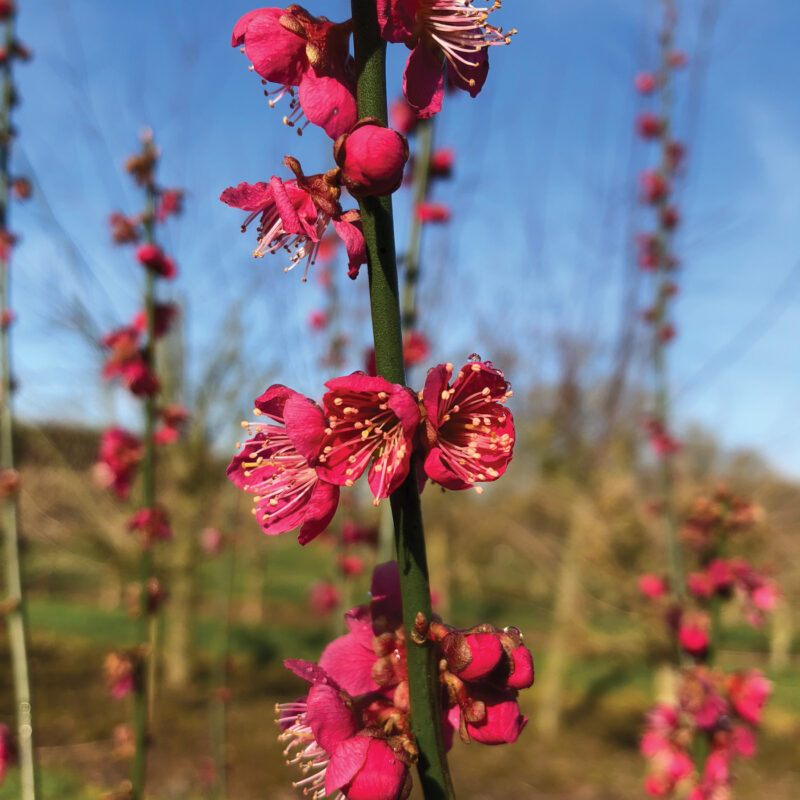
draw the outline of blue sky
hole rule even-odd
[[[243,56],[229,46],[231,26],[252,5],[244,2],[28,0],[20,10],[19,35],[35,51],[35,61],[18,69],[22,105],[17,112],[16,169],[34,175],[38,195],[27,207],[14,207],[12,227],[24,237],[13,266],[13,303],[20,317],[14,331],[19,413],[28,418],[102,422],[132,415],[130,403],[99,388],[97,354],[63,323],[75,296],[105,328],[128,319],[137,306],[137,269],[129,253],[110,246],[105,219],[112,210],[137,211],[139,198],[120,168],[144,124],[152,127],[163,150],[161,182],[187,188],[186,215],[164,232],[183,272],[171,291],[187,303],[187,341],[195,380],[219,341],[223,322],[235,307],[244,330],[240,356],[253,394],[275,379],[317,396],[322,378],[314,366],[320,344],[306,332],[306,314],[322,301],[318,287],[283,271],[279,256],[252,260],[253,236],[239,233],[240,215],[216,199],[225,186],[281,174],[280,160],[287,152],[299,157],[308,173],[331,166],[330,144],[322,132],[309,128],[302,139],[279,123],[283,110],[269,110]],[[643,104],[632,90],[632,75],[656,62],[657,0],[506,0],[497,22],[520,30],[510,47],[492,49],[489,81],[479,98],[447,97],[435,138],[457,151],[456,178],[435,193],[455,208],[452,226],[426,234],[423,325],[435,335],[434,358],[457,361],[474,351],[497,360],[510,348],[518,353],[511,382],[524,385],[552,378],[557,339],[565,333],[591,342],[602,356],[619,321],[620,290],[631,273],[630,240],[647,218],[635,205],[635,175],[656,155],[632,136],[632,119]],[[800,476],[800,353],[796,344],[800,318],[800,254],[796,233],[800,210],[800,109],[796,101],[800,62],[793,33],[800,29],[800,5],[779,0],[754,3],[683,2],[678,42],[694,61],[677,83],[677,133],[689,138],[689,169],[679,195],[686,219],[676,242],[683,262],[676,314],[679,334],[671,355],[679,421],[699,420],[732,445],[758,448],[784,470]],[[347,319],[354,338],[364,340],[366,280],[340,285],[353,315]],[[390,92],[398,93],[406,49],[390,47]],[[344,20],[349,4],[339,0],[317,0],[308,10]],[[403,191],[394,198],[400,243],[408,226],[408,199]],[[712,38],[700,19],[703,7],[720,8]]]

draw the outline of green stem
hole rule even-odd
[[[16,712],[20,772],[21,800],[33,800],[40,795],[38,769],[35,755],[33,718],[27,648],[28,622],[24,599],[19,541],[19,510],[17,493],[13,492],[2,500],[2,524],[4,536],[6,602],[9,608],[6,617],[9,640]],[[11,65],[14,39],[15,40],[13,12],[4,26],[4,45],[8,56],[2,65],[2,107],[0,114],[0,233],[8,230],[8,211],[10,188],[11,111],[14,91]],[[2,359],[0,397],[0,470],[15,470],[13,439],[14,422],[11,404],[12,382],[9,325],[2,325],[0,335],[0,355]],[[9,277],[10,257],[0,261],[0,310],[5,314],[9,309],[10,282]]]
[[[427,198],[430,178],[430,165],[433,143],[433,119],[423,119],[418,122],[416,133],[416,146],[412,176],[413,190],[413,203],[408,243],[406,251],[402,301],[403,325],[405,329],[413,329],[418,323],[418,292],[422,230],[423,225],[416,213],[416,207]]]
[[[214,793],[215,800],[225,800],[227,793],[226,718],[227,699],[223,694],[228,685],[228,657],[230,642],[231,604],[235,571],[235,538],[231,535],[229,540],[225,545],[225,552],[220,555],[222,579],[221,617],[222,622],[214,683],[214,692],[211,711],[211,738],[212,756],[215,768]],[[231,515],[233,524],[230,530],[236,530],[238,510]]]
[[[429,581],[420,503],[413,458],[408,478],[390,498],[395,527],[396,550],[400,576],[404,627],[407,633],[407,652],[411,721],[419,752],[418,773],[425,800],[442,800],[456,797],[447,764],[442,732],[442,707],[439,695],[438,667],[431,643],[416,645],[409,639],[419,613],[429,622],[432,617]],[[370,298],[377,373],[394,383],[405,384],[399,298],[391,198],[366,197],[359,201],[367,250]],[[386,122],[385,45],[379,34],[376,3],[372,0],[351,0],[354,46],[358,83],[357,89],[359,117],[372,116]]]
[[[148,667],[140,669],[134,701],[134,735],[135,747],[131,779],[132,786],[131,795],[132,800],[143,800],[145,795],[147,756],[149,744],[149,697],[151,693],[152,671],[149,665],[154,663],[155,626],[151,625],[148,604],[148,584],[152,571],[151,543],[147,542],[142,547],[139,565],[139,580],[141,587],[138,636],[142,657],[148,659]],[[142,507],[151,509],[155,506],[156,492],[156,448],[154,436],[157,419],[157,403],[154,395],[147,395],[144,404],[144,454],[142,468]],[[147,319],[147,333],[143,351],[143,358],[148,369],[155,369],[155,297],[156,276],[153,270],[145,269],[144,302]],[[150,244],[154,243],[154,216],[156,201],[156,191],[152,181],[148,186],[144,219],[145,241]]]
[[[667,344],[659,337],[659,328],[668,321],[668,262],[671,251],[672,231],[662,223],[661,213],[668,203],[666,198],[655,205],[659,220],[657,234],[660,244],[661,259],[654,306],[655,319],[652,352],[655,386],[655,416],[666,432],[670,434],[669,377],[667,358]],[[664,531],[672,594],[681,602],[687,599],[678,536],[678,523],[675,501],[673,465],[671,456],[666,455],[661,458],[659,474],[663,508]],[[674,26],[676,21],[674,3],[670,0],[664,0],[664,24],[661,34],[661,60],[659,88],[662,126],[660,140],[664,155],[660,171],[667,181],[671,178],[667,163],[666,151],[671,142],[670,124],[673,108],[673,99],[669,58],[672,50]]]

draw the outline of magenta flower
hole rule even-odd
[[[678,640],[682,648],[695,658],[703,658],[707,652],[710,644],[710,636],[709,632],[710,622],[708,615],[703,612],[686,613],[681,620],[678,632]]]
[[[144,244],[137,249],[136,257],[143,266],[152,271],[157,275],[166,279],[172,279],[176,277],[177,273],[177,268],[173,260],[169,257],[155,244]]]
[[[226,472],[234,484],[254,495],[254,515],[265,533],[272,536],[300,527],[298,539],[304,546],[326,529],[338,506],[339,487],[321,477],[314,467],[325,427],[322,412],[311,400],[284,386],[273,385],[255,401],[255,413],[279,424],[255,423],[246,427],[255,435],[246,442],[240,454],[234,457]]]
[[[403,177],[403,171],[409,155],[408,144],[404,136],[380,123],[379,120],[367,117],[359,121],[350,132],[339,137],[334,146],[334,157],[342,172],[342,181],[352,196],[356,197],[389,195],[400,187]]]
[[[642,72],[637,74],[634,80],[635,89],[640,93],[645,95],[653,92],[657,85],[657,81],[654,75],[649,72]]]
[[[655,205],[665,200],[671,191],[669,183],[661,173],[655,170],[646,170],[641,172],[639,177],[640,181],[642,202],[653,205]]]
[[[294,755],[289,763],[299,763],[307,776],[295,784],[311,797],[321,798],[338,790],[349,800],[400,800],[408,795],[410,788],[409,766],[413,747],[408,731],[398,727],[394,721],[403,718],[390,701],[378,695],[356,701],[321,667],[308,662],[287,659],[286,667],[311,684],[307,697],[279,707],[280,740],[287,742],[286,753]]]
[[[475,96],[480,92],[488,73],[488,46],[509,44],[513,30],[506,33],[487,22],[489,16],[500,4],[495,1],[491,7],[474,8],[471,0],[378,0],[378,17],[383,38],[390,42],[405,43],[411,51],[404,71],[403,88],[407,101],[420,117],[429,117],[440,111],[444,92],[444,64],[449,82]]]
[[[154,317],[154,335],[158,338],[162,337],[167,334],[174,320],[178,315],[179,311],[177,306],[174,303],[169,302],[165,303],[156,303]],[[131,326],[142,334],[146,334],[148,322],[146,310],[142,309],[136,314],[131,322]]]
[[[426,415],[425,457],[424,466],[425,473],[431,480],[451,490],[475,488],[475,483],[495,480],[503,474],[511,460],[515,438],[513,417],[504,404],[511,392],[502,372],[494,368],[491,362],[469,362],[459,371],[453,384],[449,383],[453,370],[453,364],[441,364],[429,371],[422,394],[422,400]]]
[[[296,179],[285,181],[273,176],[268,183],[260,182],[255,184],[241,183],[222,192],[220,200],[230,206],[249,212],[242,226],[243,233],[256,216],[260,218],[258,229],[258,245],[252,254],[256,257],[284,250],[291,254],[289,270],[298,264],[305,262],[303,278],[305,282],[309,266],[314,264],[330,223],[344,243],[348,255],[349,277],[356,278],[361,264],[366,263],[366,248],[361,227],[360,215],[356,210],[342,211],[339,201],[338,169],[331,173],[305,176],[298,161],[287,156],[283,161],[296,174]]]
[[[119,499],[126,499],[140,463],[143,456],[143,448],[141,440],[136,436],[121,428],[114,427],[103,433],[100,442],[98,456],[93,469],[94,477],[101,486],[112,490]]]
[[[172,531],[166,511],[160,505],[149,508],[143,508],[134,513],[128,521],[127,528],[130,532],[140,533],[143,548],[149,548],[155,540],[166,540],[172,538]]]
[[[326,580],[313,583],[309,590],[308,601],[311,611],[316,615],[320,617],[325,617],[337,608],[341,600],[339,591],[334,584]]]
[[[652,574],[643,574],[638,579],[638,588],[641,594],[649,599],[657,599],[666,595],[668,588],[667,582],[664,577]]]
[[[114,699],[121,699],[135,690],[136,678],[136,664],[132,654],[125,652],[111,652],[106,657],[104,663],[104,670],[106,683],[111,694]]]
[[[733,708],[740,717],[753,725],[760,725],[762,711],[772,691],[772,685],[758,669],[752,669],[734,674],[728,677],[727,689]]]
[[[355,78],[352,61],[348,53],[351,22],[333,23],[324,17],[314,17],[295,3],[285,8],[264,8],[249,12],[238,20],[232,34],[232,46],[241,47],[256,72],[266,81],[279,84],[278,89],[266,93],[272,108],[285,94],[291,95],[290,112],[283,122],[302,131],[309,122],[321,127],[333,139],[348,131],[356,121]],[[294,87],[299,89],[294,97]],[[307,121],[302,123],[303,115]]]
[[[664,129],[664,120],[652,112],[643,112],[636,118],[636,128],[639,136],[645,139],[655,139],[659,137]]]
[[[325,384],[329,390],[323,398],[323,406],[328,425],[323,442],[318,464],[320,474],[336,485],[351,486],[371,463],[368,480],[376,502],[394,492],[407,476],[414,438],[420,419],[419,406],[409,390],[397,384],[392,384],[380,377],[373,377],[357,372],[351,375],[334,379]]]
[[[427,223],[444,223],[449,221],[451,217],[451,211],[447,204],[423,201],[416,205],[415,210],[415,216],[420,222]]]
[[[165,189],[161,191],[155,213],[155,221],[162,223],[171,216],[175,216],[181,214],[183,210],[183,204],[184,192],[180,189]]]

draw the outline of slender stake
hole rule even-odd
[[[402,320],[404,328],[413,329],[418,323],[418,292],[422,230],[423,224],[416,213],[416,207],[427,198],[430,178],[430,165],[433,143],[433,119],[423,119],[418,122],[416,130],[416,146],[412,176],[413,190],[413,203],[407,250],[405,256],[405,265],[402,301]]]
[[[150,624],[148,597],[148,584],[152,571],[152,556],[149,542],[142,545],[139,566],[139,580],[141,587],[138,636],[143,658],[148,660],[148,667],[140,669],[134,700],[134,731],[135,749],[131,777],[132,787],[131,800],[143,800],[145,795],[147,754],[149,743],[149,706],[148,697],[152,691],[151,685],[153,676],[150,665],[154,663],[155,626]],[[144,454],[142,470],[142,508],[151,508],[155,507],[156,489],[156,448],[154,436],[157,419],[157,407],[155,395],[147,395],[144,404]],[[155,365],[155,290],[156,278],[154,270],[145,269],[144,302],[147,319],[147,334],[143,352],[143,356],[146,366],[152,370]],[[147,188],[147,197],[143,224],[147,243],[154,244],[154,217],[157,195],[152,181]]]
[[[405,384],[397,270],[391,198],[368,197],[359,201],[367,250],[370,299],[377,373],[394,383]],[[424,796],[428,800],[453,799],[455,795],[448,769],[442,733],[442,707],[439,695],[438,667],[431,644],[416,645],[408,638],[407,654],[411,721],[419,752],[418,772]],[[419,613],[429,622],[432,617],[429,581],[420,503],[413,458],[408,478],[390,498],[395,527],[395,537],[401,587],[404,627],[408,635],[413,630]],[[371,116],[387,122],[385,74],[385,42],[380,38],[376,3],[372,0],[351,0],[355,59],[358,77],[357,92],[359,117]]]
[[[670,432],[669,375],[667,357],[667,344],[659,337],[659,328],[666,322],[669,296],[668,260],[671,252],[672,232],[662,221],[661,213],[667,205],[667,198],[655,205],[659,220],[657,233],[660,243],[661,260],[656,289],[655,319],[652,352],[655,384],[655,415],[666,431]],[[686,593],[681,556],[678,540],[678,523],[675,500],[673,465],[671,456],[665,454],[660,463],[660,482],[663,508],[664,530],[672,594],[680,601],[686,600]],[[663,155],[660,172],[667,181],[671,176],[666,153],[671,142],[670,122],[673,109],[673,98],[671,81],[672,69],[669,61],[672,50],[676,13],[673,0],[664,0],[664,23],[661,34],[661,66],[659,72],[659,93],[662,126],[660,136]]]
[[[38,769],[35,755],[33,731],[33,719],[27,649],[28,624],[23,592],[21,563],[19,547],[19,509],[17,491],[2,499],[2,524],[4,535],[5,571],[5,588],[9,610],[6,616],[12,667],[16,712],[20,770],[21,800],[33,800],[40,795]],[[7,232],[10,185],[11,112],[14,96],[12,69],[14,34],[14,14],[10,13],[4,27],[4,46],[8,56],[2,64],[2,106],[0,110],[0,232]],[[13,417],[11,404],[12,382],[9,325],[0,325],[0,355],[2,359],[0,396],[0,469],[13,471],[15,467],[13,440]],[[9,276],[10,256],[6,255],[0,262],[0,308],[4,316],[9,310],[10,281]],[[10,253],[10,246],[5,246],[6,253]]]

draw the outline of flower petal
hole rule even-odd
[[[344,741],[354,736],[357,730],[357,725],[355,717],[340,691],[332,686],[321,683],[315,683],[308,692],[306,717],[309,726],[314,733],[314,737],[324,750],[331,754]]]
[[[342,688],[353,696],[375,691],[380,688],[372,676],[372,670],[377,658],[371,646],[372,634],[370,629],[368,641],[364,632],[347,634],[334,640],[327,645],[320,658],[320,666],[333,677]]]
[[[335,230],[344,243],[348,258],[348,276],[353,279],[357,277],[361,265],[367,263],[367,255],[361,220],[349,221],[345,219],[331,220]]]
[[[305,74],[299,85],[298,98],[306,118],[313,124],[323,128],[329,137],[334,140],[351,129],[358,119],[354,91],[354,87],[348,85],[337,78],[328,76],[318,76],[312,66]]]
[[[444,91],[444,82],[441,56],[434,55],[421,40],[409,56],[405,69],[403,79],[403,90],[409,104],[416,112],[420,118],[428,118],[439,112],[441,108]]]
[[[234,187],[229,187],[222,192],[220,200],[230,206],[251,212],[261,210],[274,202],[272,190],[269,184],[262,182],[251,184],[243,182]]]
[[[334,516],[337,509],[340,493],[339,487],[318,478],[305,509],[305,513],[298,537],[299,544],[304,545],[311,541],[327,528]]]

